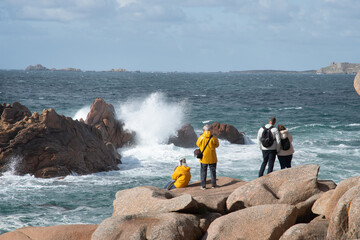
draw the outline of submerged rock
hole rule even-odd
[[[229,141],[230,143],[237,144],[245,144],[244,134],[243,132],[239,132],[235,127],[229,124],[227,124],[215,122],[210,127],[212,134],[216,135],[219,139],[223,139]]]
[[[187,125],[182,126],[182,128],[177,131],[177,135],[175,136],[170,137],[168,143],[171,144],[171,143],[179,147],[189,148],[196,147],[197,136],[194,130],[194,128],[189,124],[185,124]]]
[[[65,176],[74,173],[82,175],[97,172],[113,170],[117,170],[121,156],[114,150],[112,146],[106,145],[100,133],[96,128],[62,115],[58,115],[53,109],[45,110],[40,114],[34,112],[30,117],[26,107],[18,103],[14,103],[13,107],[3,110],[0,123],[0,171],[7,171],[11,167],[15,174],[23,175],[28,174],[44,178],[50,177]]]

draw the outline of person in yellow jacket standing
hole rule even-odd
[[[210,131],[210,127],[206,124],[203,128],[203,133],[198,139],[196,143],[196,145],[201,149],[199,150],[203,152],[203,156],[200,160],[201,167],[200,171],[201,179],[201,189],[204,190],[206,189],[207,167],[209,166],[210,169],[211,179],[212,188],[216,188],[216,174],[217,158],[216,149],[219,145],[219,142],[216,136],[213,136]]]
[[[172,175],[172,179],[174,179],[168,183],[164,188],[170,190],[176,188],[182,188],[188,186],[188,184],[190,181],[191,177],[190,168],[186,163],[186,159],[184,158],[179,161],[179,164],[175,169]]]

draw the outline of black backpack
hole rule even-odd
[[[263,127],[263,130],[262,134],[261,139],[260,139],[263,146],[267,148],[271,146],[272,146],[273,142],[274,142],[274,138],[272,133],[271,130],[274,127],[272,126],[269,128]]]
[[[281,146],[283,150],[289,150],[290,148],[290,142],[287,136],[285,139],[281,139]]]

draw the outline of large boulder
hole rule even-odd
[[[321,216],[325,216],[326,208],[328,203],[331,198],[332,194],[334,193],[335,189],[332,189],[322,194],[321,197],[316,200],[312,207],[312,211],[313,213]]]
[[[317,221],[312,221],[308,224],[304,223],[297,224],[288,229],[281,237],[280,240],[314,240],[323,239],[325,240],[327,235],[327,230],[329,223],[327,220],[315,220]]]
[[[96,229],[98,225],[86,225],[77,224],[73,225],[59,225],[47,227],[27,227],[18,229],[12,232],[10,232],[0,235],[0,240],[31,240],[29,239],[38,240],[50,240],[48,239],[55,240],[90,240],[93,233]]]
[[[359,96],[360,94],[360,72],[358,72],[355,77],[354,80],[354,87],[356,91],[358,94]]]
[[[86,124],[96,127],[100,131],[102,136],[104,140],[112,143],[116,147],[114,148],[119,148],[125,145],[132,144],[134,141],[135,133],[127,131],[123,129],[124,123],[116,119],[115,109],[112,104],[107,104],[102,98],[98,98],[94,100],[92,105],[85,121]]]
[[[352,177],[344,180],[339,183],[334,192],[331,196],[327,203],[325,213],[325,217],[328,219],[330,219],[333,212],[340,198],[350,189],[355,186],[360,185],[360,176],[356,176],[358,177]]]
[[[216,123],[211,124],[210,127],[212,134],[216,135],[219,139],[223,139],[235,144],[245,144],[244,134],[243,132],[239,132],[235,127],[229,124],[227,124],[215,122]]]
[[[338,201],[331,215],[328,229],[327,234],[327,239],[359,239],[360,235],[360,184],[353,187],[346,191]]]
[[[228,240],[237,239],[266,240],[264,239],[272,240],[276,240],[280,238],[282,234],[296,222],[296,208],[293,206],[285,204],[274,204],[272,205],[264,205],[251,207],[225,215],[216,219],[211,223],[207,232],[203,238],[203,240],[209,240],[213,239],[220,240],[224,239]]]
[[[113,216],[119,216],[140,214],[149,213],[183,212],[197,212],[199,208],[198,203],[194,200],[190,194],[185,194],[177,195],[167,190],[149,186],[144,187],[135,187],[135,188],[118,191],[116,194],[116,198],[113,203],[114,209]]]
[[[319,165],[304,165],[273,172],[269,174],[251,181],[235,190],[229,197],[227,201],[227,208],[230,210],[237,210],[242,208],[265,204],[271,204],[284,203],[292,205],[299,203],[320,192],[318,188],[317,179],[319,169]]]
[[[192,214],[169,213],[159,213],[157,214],[129,215],[125,216],[114,216],[107,219],[102,222],[93,234],[91,240],[105,240],[128,239],[138,239],[159,240],[157,239],[176,240],[199,239],[202,234],[200,227],[200,219]]]
[[[207,210],[211,212],[217,212],[222,214],[226,214],[226,201],[228,197],[234,190],[243,185],[247,183],[243,180],[226,177],[217,177],[217,188],[211,189],[210,188],[205,191],[200,189],[201,185],[201,181],[197,181],[188,185],[186,188],[177,188],[170,191],[177,194],[189,194],[200,204],[206,207]],[[207,181],[208,187],[210,184],[210,180]]]
[[[171,143],[175,145],[176,146],[187,148],[197,147],[196,146],[197,136],[194,130],[194,128],[189,124],[185,124],[187,125],[182,126],[182,128],[178,130],[176,136],[174,136],[170,137],[168,143],[171,144]]]
[[[19,175],[30,174],[36,177],[48,177],[65,176],[74,173],[81,175],[104,171],[114,170],[118,170],[118,164],[121,163],[120,156],[111,145],[106,145],[100,133],[97,129],[82,122],[76,121],[62,115],[58,115],[53,109],[45,110],[39,115],[36,111],[29,117],[26,110],[20,106],[20,114],[12,113],[11,116],[24,116],[20,120],[16,117],[17,122],[11,123],[4,117],[6,109],[3,112],[0,124],[0,171],[7,171],[11,167],[14,172]]]
[[[296,205],[298,209],[299,213],[298,212],[299,217],[307,217],[302,214],[311,214],[311,208],[313,203],[320,197],[319,193],[321,193],[317,179],[318,175],[319,167],[318,165],[304,165],[273,172],[265,176],[256,179],[236,189],[227,199],[227,208],[229,211],[233,211],[244,208],[254,206],[268,204],[283,204]]]

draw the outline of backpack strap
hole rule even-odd
[[[202,154],[205,150],[211,139],[213,135],[211,135],[209,139],[202,152],[201,152]]]

